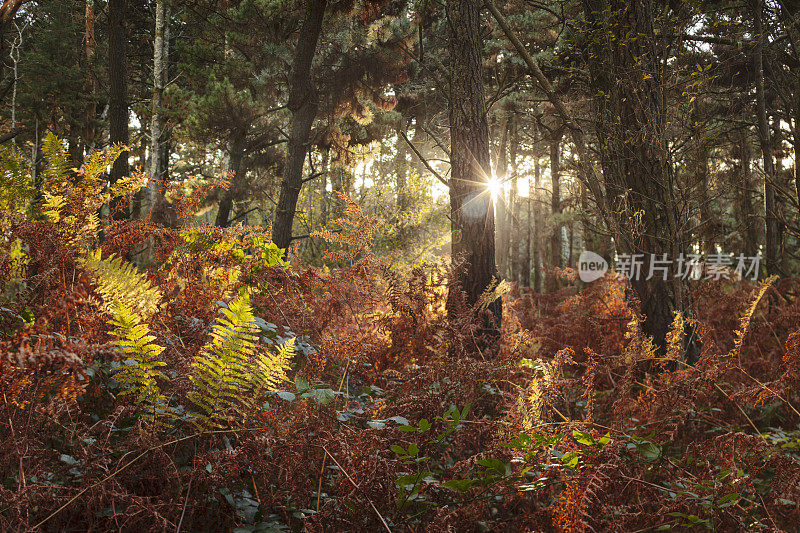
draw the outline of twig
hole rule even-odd
[[[430,172],[444,185],[449,188],[449,184],[437,171],[433,169],[429,163],[422,155],[413,143],[410,141],[405,133],[401,131],[400,134],[415,154],[420,160],[429,172]]]
[[[90,490],[101,485],[114,477],[132,465],[151,451],[182,442],[202,435],[213,434],[232,433],[237,430],[216,430],[208,432],[197,433],[152,446],[148,448],[124,465],[102,479],[80,491],[72,498],[30,529],[34,530],[38,529],[43,525],[75,501],[81,496]],[[263,431],[263,428],[253,428],[247,431]]]
[[[191,489],[192,479],[190,478],[187,489],[187,493],[182,510],[179,522],[176,529],[176,533],[180,533],[181,528],[187,506],[190,493]]]
[[[324,454],[322,464],[320,471],[318,487],[317,500],[316,511],[319,512],[321,499],[321,493],[324,474],[324,469],[326,465],[327,455]]]
[[[336,459],[335,457],[331,455],[327,448],[323,446],[322,448],[325,452],[328,457],[330,457],[340,470],[347,478],[350,483],[358,490],[360,490],[360,488],[354,481],[347,472]],[[368,496],[364,495],[367,497],[367,500],[374,511],[381,521],[386,530],[391,533],[391,529],[381,514]]]

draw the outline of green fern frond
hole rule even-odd
[[[7,213],[23,213],[27,210],[34,195],[35,191],[30,182],[30,171],[28,159],[20,150],[12,147],[6,148],[0,147],[0,212]]]
[[[130,195],[140,190],[146,183],[146,176],[140,173],[134,173],[134,174],[120,178],[117,182],[110,186],[110,193],[113,198]]]
[[[139,316],[130,308],[116,299],[111,305],[110,312],[113,319],[108,322],[116,328],[110,333],[117,338],[116,344],[128,358],[121,366],[116,369],[115,379],[127,388],[119,395],[135,395],[134,401],[141,410],[141,417],[148,422],[153,422],[168,412],[167,402],[158,385],[158,379],[169,379],[158,369],[167,365],[156,358],[163,352],[164,348],[151,342],[156,338],[150,334],[148,326],[141,322]]]
[[[49,222],[53,224],[56,224],[61,221],[62,211],[66,204],[66,199],[62,196],[56,194],[52,194],[47,191],[43,191],[44,201],[42,208],[42,213]]]
[[[71,167],[68,152],[64,143],[56,136],[52,132],[48,132],[43,140],[42,149],[44,163],[44,167],[42,172],[42,176],[46,184],[57,184],[67,178]]]
[[[125,145],[119,144],[109,147],[104,150],[95,150],[91,152],[86,156],[83,167],[80,171],[82,178],[82,182],[90,184],[98,184],[109,166],[111,166],[120,155],[127,149]]]
[[[231,419],[237,408],[243,404],[245,395],[250,387],[249,370],[250,360],[255,352],[258,331],[248,296],[244,295],[235,299],[228,307],[221,310],[221,315],[212,329],[212,339],[193,362],[194,372],[190,378],[196,389],[190,393],[190,398],[200,409],[199,418],[207,424],[219,425],[218,419]]]
[[[145,276],[138,272],[134,265],[112,255],[105,259],[101,258],[100,250],[89,253],[82,261],[83,267],[92,274],[98,291],[106,303],[118,300],[127,307],[133,310],[140,318],[145,320],[151,316],[158,310],[162,295],[158,288],[152,286]]]
[[[263,353],[257,355],[250,381],[254,393],[253,398],[258,398],[262,392],[275,390],[277,385],[282,381],[287,381],[288,377],[286,373],[289,368],[292,357],[294,353],[295,338],[293,337],[278,346],[277,352]]]

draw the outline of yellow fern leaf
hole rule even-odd
[[[134,265],[112,255],[105,259],[101,259],[101,252],[97,250],[88,254],[82,261],[82,266],[92,275],[97,286],[97,290],[108,305],[117,300],[134,311],[141,319],[146,319],[153,315],[159,308],[162,296],[158,288],[152,286],[145,276],[138,272]]]

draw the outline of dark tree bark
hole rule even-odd
[[[711,201],[709,193],[709,167],[708,162],[710,149],[708,140],[702,126],[702,118],[700,114],[700,107],[702,100],[698,98],[693,109],[691,121],[692,125],[692,138],[694,144],[692,154],[693,173],[697,180],[699,212],[699,232],[698,239],[701,249],[706,256],[715,253],[715,241],[716,225],[711,208]]]
[[[94,76],[91,69],[94,58],[96,44],[95,31],[95,9],[94,0],[86,0],[85,9],[85,50],[86,72],[85,87],[87,102],[83,139],[87,152],[95,147],[95,126],[97,111],[97,106],[95,96],[96,85]]]
[[[127,144],[129,140],[128,124],[129,112],[127,89],[127,44],[128,36],[126,24],[126,0],[109,0],[108,6],[109,16],[109,71],[110,85],[108,118],[109,116],[109,139],[112,144],[120,143]],[[111,184],[129,174],[128,151],[121,154],[113,164],[109,178]],[[127,209],[120,204],[113,207],[114,216],[120,218],[127,218]]]
[[[465,260],[466,264],[452,279],[447,301],[448,313],[456,312],[460,306],[462,291],[466,296],[466,305],[474,305],[496,278],[495,249],[494,207],[487,185],[490,174],[488,129],[482,71],[483,44],[481,37],[480,2],[476,0],[448,0],[446,6],[450,60],[450,82],[449,111],[451,146],[451,164],[450,195],[452,226],[452,256]],[[502,316],[502,301],[498,299],[489,305],[488,312],[479,317],[485,332],[491,337],[499,337],[499,328]]]
[[[751,0],[750,4],[754,21],[755,41],[754,54],[756,81],[756,113],[758,136],[762,153],[764,174],[765,230],[765,265],[768,272],[772,273],[778,268],[779,221],[777,217],[775,183],[775,168],[772,153],[772,142],[767,113],[764,83],[763,51],[765,38],[762,18],[764,5],[763,0]]]
[[[796,197],[800,203],[800,164],[796,164],[800,159],[800,69],[794,68],[792,72],[792,96],[790,108],[791,117],[792,146],[796,163],[794,167],[794,185]],[[796,2],[779,1],[781,18],[784,22],[784,26],[791,48],[794,61],[800,61],[800,5]]]
[[[776,244],[775,245],[777,252],[775,266],[769,273],[779,273],[783,274],[787,272],[788,261],[789,257],[785,252],[785,228],[783,211],[784,207],[783,202],[784,194],[775,194],[774,218],[773,222],[776,226],[775,233]],[[773,187],[773,192],[777,193],[777,186],[787,191],[789,184],[785,181],[782,166],[783,156],[783,132],[780,125],[781,119],[778,112],[774,112],[771,117],[771,130],[772,151],[774,163],[774,167],[775,185]]]
[[[244,171],[242,167],[246,138],[246,131],[238,131],[230,141],[228,153],[228,161],[225,169],[229,175],[230,185],[229,189],[224,192],[219,204],[215,225],[219,227],[228,227],[234,199],[237,194],[238,190],[237,186],[241,179],[241,175]]]
[[[666,135],[664,63],[662,59],[667,41],[656,36],[654,29],[656,14],[652,0],[583,0],[584,12],[593,34],[592,45],[595,58],[590,64],[592,92],[598,95],[594,100],[595,125],[608,200],[615,201],[615,243],[620,254],[643,254],[642,274],[630,281],[641,302],[644,333],[651,336],[659,354],[664,352],[667,334],[675,312],[686,312],[685,291],[680,279],[668,275],[665,281],[659,273],[647,281],[651,255],[675,260],[687,248],[685,226],[679,220],[679,211],[675,195],[674,170],[670,161]],[[698,348],[691,331],[687,330],[684,339],[687,359],[693,360]]]
[[[287,107],[292,113],[292,117],[280,195],[272,230],[273,242],[280,248],[287,249],[292,239],[292,229],[297,203],[302,185],[304,162],[307,154],[310,131],[317,112],[318,104],[318,97],[311,73],[312,64],[321,31],[327,0],[308,0],[305,18],[300,30],[290,81],[290,91]]]
[[[752,153],[747,128],[741,128],[733,145],[734,168],[732,185],[736,193],[736,201],[735,208],[737,212],[738,230],[742,238],[743,252],[747,257],[753,257],[757,253],[759,229],[757,225],[757,219],[753,203],[753,186],[751,174],[751,165]]]

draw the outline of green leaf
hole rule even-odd
[[[462,492],[466,492],[474,485],[475,481],[468,478],[464,478],[466,479],[452,480],[442,483],[442,486],[449,489],[458,491]]]
[[[646,441],[635,443],[636,447],[639,452],[646,460],[650,461],[654,461],[660,457],[661,453],[661,449],[657,446],[651,442]]]
[[[389,449],[397,454],[403,456],[407,455],[406,450],[402,446],[396,445],[391,445]]]
[[[602,447],[611,442],[612,440],[609,433],[605,435],[597,441],[598,445]]]
[[[320,404],[326,405],[332,401],[335,397],[335,393],[332,389],[328,388],[322,389],[316,389],[312,392],[315,398]]]
[[[573,452],[568,452],[561,458],[562,464],[570,468],[574,468],[578,465],[579,459],[578,455]]]
[[[576,441],[587,446],[591,446],[595,444],[595,441],[591,434],[585,433],[576,429],[573,432],[573,436]]]
[[[501,476],[505,476],[508,470],[506,464],[502,461],[496,458],[491,458],[487,459],[478,460],[477,463],[478,464],[485,467],[490,470],[495,472]]]
[[[417,445],[413,443],[410,443],[408,447],[408,455],[412,457],[416,457],[419,452],[419,449]]]
[[[298,391],[302,393],[309,390],[310,386],[307,380],[301,376],[297,375],[294,380],[295,385]]]

